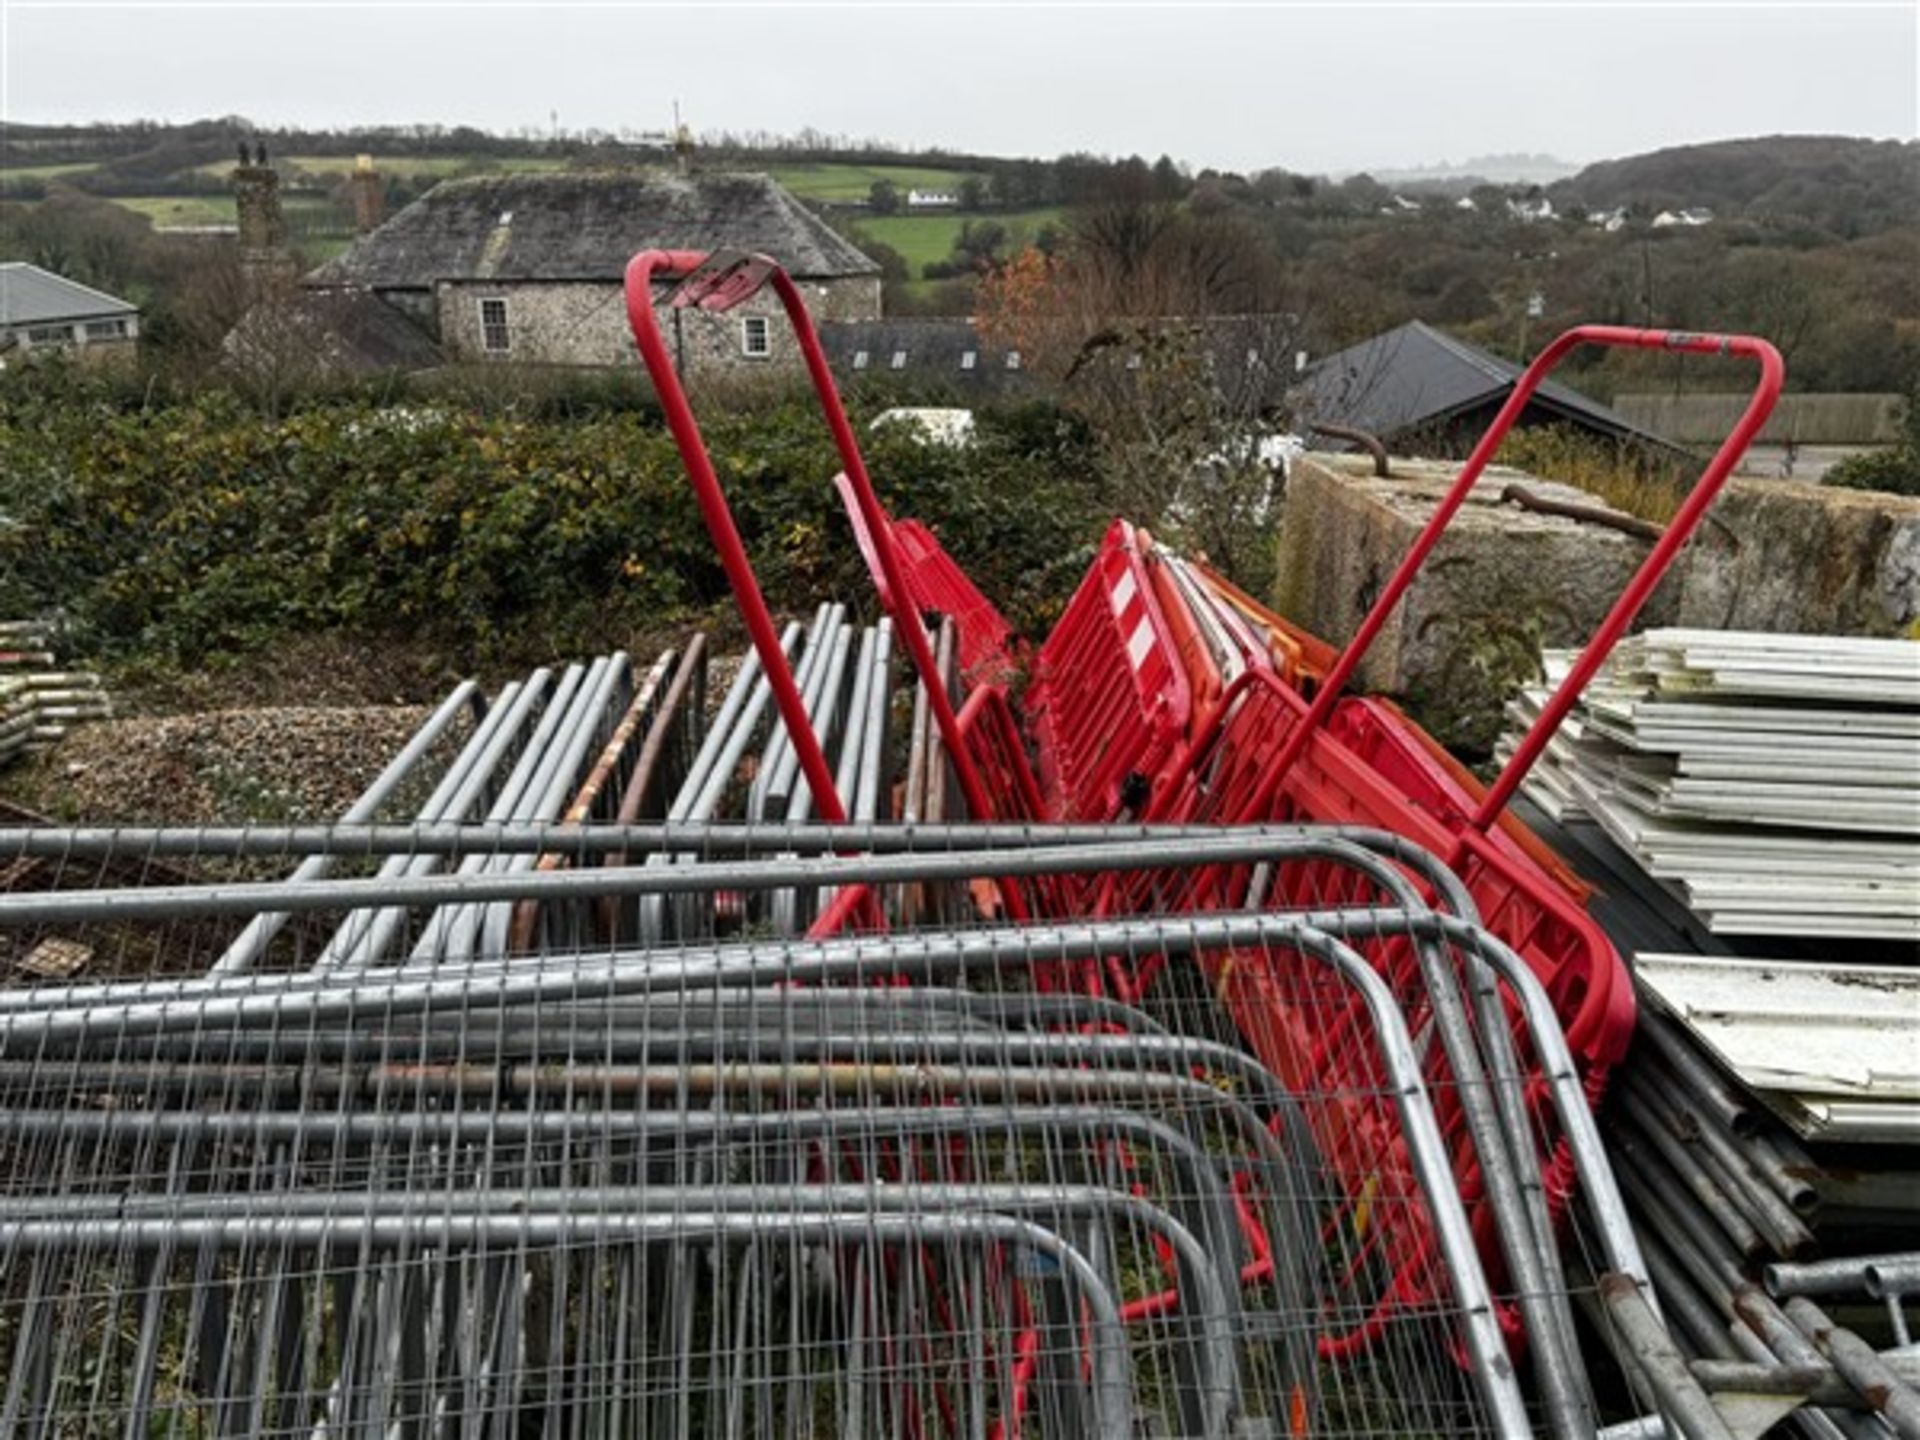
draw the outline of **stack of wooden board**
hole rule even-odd
[[[1920,939],[1920,646],[1907,641],[1661,629],[1622,643],[1527,783],[1529,797],[1559,820],[1587,815],[1650,874],[1670,886],[1712,932],[1727,934]],[[1524,692],[1509,709],[1515,728],[1501,746],[1503,756],[1545,699],[1546,687]],[[1571,652],[1548,653],[1547,684],[1566,672]]]

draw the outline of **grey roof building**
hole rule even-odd
[[[304,279],[309,288],[364,291],[403,311],[428,330],[447,359],[577,365],[632,365],[636,356],[620,294],[626,265],[636,252],[654,248],[767,253],[797,279],[817,319],[877,318],[880,306],[880,268],[765,174],[668,175],[621,171],[487,176],[443,182]],[[799,356],[771,293],[764,292],[729,313],[673,312],[662,320],[685,370],[797,365]]]
[[[349,290],[278,293],[253,306],[223,341],[228,359],[249,370],[321,376],[432,369],[442,362],[437,345],[417,322],[369,292]]]
[[[1324,357],[1310,367],[1294,398],[1302,425],[1319,419],[1364,430],[1391,444],[1416,439],[1438,454],[1470,444],[1494,417],[1523,368],[1417,320]],[[1563,423],[1612,439],[1672,449],[1671,443],[1564,385],[1549,380],[1540,387],[1518,423],[1523,426]],[[1331,448],[1348,448],[1344,440]]]
[[[973,319],[972,318],[895,318],[820,325],[820,334],[829,360],[843,381],[873,380],[943,386],[961,394],[995,394],[1045,389],[1030,370],[1030,359],[1011,347],[989,343]],[[1204,357],[1213,384],[1243,411],[1257,412],[1282,401],[1293,369],[1291,338],[1297,327],[1292,317],[1279,315],[1226,316],[1197,319],[1156,318],[1090,337],[1075,373],[1104,366],[1124,372],[1138,363],[1135,357],[1144,339],[1158,331]],[[1072,379],[1054,379],[1054,386],[1068,386]]]
[[[356,284],[378,289],[425,287],[448,280],[601,281],[621,278],[633,253],[650,247],[757,251],[773,255],[797,278],[826,279],[879,274],[878,265],[845,241],[767,174],[658,175],[611,172],[529,174],[446,180],[308,277],[314,285]]]
[[[952,387],[964,393],[997,394],[1021,388],[1027,380],[1018,351],[988,343],[968,318],[888,318],[868,321],[828,322],[817,327],[829,362],[843,382],[884,379]]]
[[[0,348],[48,349],[126,346],[137,337],[140,311],[132,303],[25,262],[0,263]]]

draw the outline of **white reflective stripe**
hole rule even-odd
[[[1124,570],[1120,580],[1114,587],[1110,596],[1110,606],[1116,614],[1122,613],[1135,596],[1137,589],[1132,570]]]
[[[1131,664],[1137,670],[1154,644],[1154,636],[1150,620],[1144,614],[1137,622],[1128,642],[1128,653]]]

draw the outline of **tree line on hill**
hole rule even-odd
[[[1907,391],[1920,366],[1920,146],[1830,137],[1780,137],[1683,147],[1600,164],[1547,188],[1477,187],[1467,208],[1432,196],[1413,202],[1365,174],[1334,180],[1272,168],[1249,175],[1185,168],[1169,157],[1067,155],[1046,161],[915,150],[806,132],[794,137],[716,134],[703,137],[700,164],[824,163],[936,167],[965,174],[976,213],[956,218],[952,253],[919,269],[851,226],[850,234],[884,266],[890,310],[973,314],[982,282],[1027,253],[1090,258],[1112,307],[1136,317],[1172,313],[1288,314],[1300,346],[1316,356],[1418,317],[1518,359],[1566,324],[1595,321],[1763,333],[1783,348],[1796,389]],[[154,340],[195,349],[208,325],[188,321],[216,285],[202,281],[195,305],[179,302],[188,256],[130,215],[86,202],[86,194],[149,193],[168,182],[224,190],[220,176],[197,167],[228,157],[246,122],[227,117],[184,125],[0,126],[0,160],[9,165],[98,161],[98,173],[60,178],[46,202],[9,183],[0,249],[160,308]],[[266,131],[275,154],[403,153],[484,161],[538,154],[590,163],[655,141],[588,134],[499,136],[457,127]],[[1703,362],[1618,353],[1578,359],[1577,381],[1602,399],[1622,389],[1715,384]],[[1655,228],[1653,213],[1682,203],[1712,210],[1710,225]],[[1557,218],[1531,223],[1509,210],[1515,196],[1554,199]],[[389,204],[397,207],[432,180],[391,176]],[[1621,207],[1631,216],[1618,230],[1585,223],[1585,214]],[[1046,207],[1063,210],[1059,221],[1028,229],[1014,215]],[[338,177],[311,177],[317,194]]]

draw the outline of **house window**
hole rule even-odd
[[[891,359],[891,368],[897,371],[905,368],[907,360],[907,351],[902,348],[893,352]]]
[[[108,339],[125,337],[126,331],[126,320],[118,318],[113,319],[93,321],[85,323],[85,336],[89,339]]]
[[[742,318],[742,354],[749,358],[764,359],[770,356],[771,351],[769,319],[763,316],[747,316]]]
[[[511,347],[508,314],[508,305],[505,298],[481,298],[479,305],[483,349],[491,353],[507,353]]]
[[[1018,371],[1021,367],[1021,354],[1017,349],[1008,351],[1006,358],[1006,368],[1011,371]]]
[[[32,344],[57,344],[69,342],[72,338],[71,328],[64,325],[31,327],[27,331],[28,341]]]
[[[976,364],[977,354],[974,350],[967,350],[962,353],[960,361],[960,368],[965,371],[970,371],[974,369]]]
[[[869,352],[863,349],[855,352],[853,356],[852,365],[855,370],[862,370],[868,367],[869,359]]]

